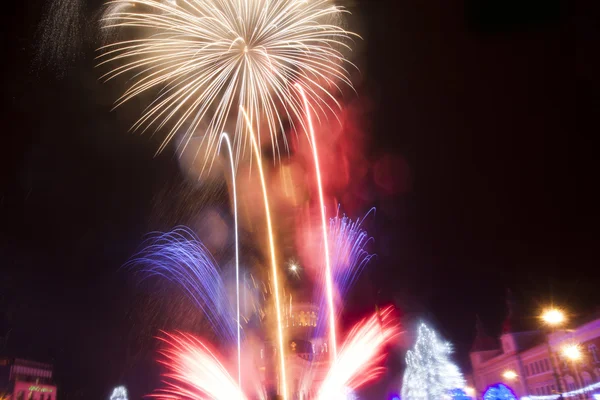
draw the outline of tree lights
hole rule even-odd
[[[418,330],[417,341],[413,350],[408,351],[406,357],[407,368],[404,375],[402,389],[402,400],[437,400],[452,397],[452,390],[465,387],[465,382],[459,368],[450,360],[451,348],[450,344],[439,340],[435,332],[428,328],[425,324],[421,324]]]

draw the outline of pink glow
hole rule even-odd
[[[41,384],[37,384],[33,382],[21,382],[17,381],[14,388],[13,397],[15,399],[19,398],[18,395],[20,392],[24,392],[23,399],[29,399],[29,393],[33,393],[32,394],[31,400],[56,400],[57,390],[56,386]]]
[[[167,334],[161,339],[168,345],[167,349],[161,352],[164,358],[160,362],[166,366],[168,371],[165,375],[167,386],[152,397],[163,399],[246,399],[235,380],[230,374],[219,359],[216,352],[196,337],[188,334],[179,333],[177,334]]]
[[[393,308],[389,306],[355,325],[340,350],[338,359],[331,367],[319,391],[318,400],[327,400],[338,399],[347,387],[354,390],[376,379],[384,372],[384,368],[380,365],[385,356],[385,347],[400,334],[400,329],[393,315]]]

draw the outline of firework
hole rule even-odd
[[[227,370],[216,351],[201,340],[189,334],[176,333],[178,334],[166,334],[160,339],[168,345],[161,353],[164,358],[160,361],[167,368],[166,379],[166,387],[153,396],[162,399],[199,399],[208,398],[216,400],[246,399],[245,395]],[[356,324],[341,347],[337,361],[331,365],[319,390],[317,400],[346,400],[353,397],[353,392],[367,383],[377,378],[385,369],[380,365],[384,357],[384,348],[398,336],[400,331],[393,314],[392,306],[387,308]],[[264,389],[259,388],[258,393],[264,393]]]
[[[236,281],[236,316],[237,338],[238,375],[238,381],[241,390],[242,383],[241,372],[241,331],[240,308],[240,290],[239,267],[239,254],[238,221],[237,198],[236,176],[233,158],[233,152],[230,139],[226,133],[222,133],[220,140],[220,145],[225,144],[229,152],[230,168],[232,176],[233,195],[234,217],[235,241],[235,259]]]
[[[218,400],[233,399],[247,399],[217,356],[216,352],[203,342],[191,335],[185,334],[166,334],[162,339],[169,347],[161,352],[163,358],[160,362],[170,371],[165,375],[167,387],[153,396],[160,399],[201,399],[206,398]]]
[[[52,0],[48,2],[48,8],[41,23],[40,28],[39,42],[37,44],[37,52],[35,60],[38,65],[42,67],[51,67],[57,72],[59,77],[66,74],[66,73],[78,56],[83,42],[83,35],[85,24],[84,5],[82,0]]]
[[[178,284],[203,312],[213,327],[218,336],[228,342],[232,343],[236,341],[236,330],[233,324],[234,320],[220,273],[215,261],[196,235],[189,229],[185,227],[179,227],[170,232],[155,234],[145,241],[143,250],[135,255],[128,265],[139,265],[147,275],[158,275]]]
[[[345,215],[340,215],[338,206],[338,215],[329,221],[329,231],[331,254],[331,260],[335,283],[340,298],[344,297],[357,278],[360,273],[371,260],[375,256],[364,249],[372,239],[362,227],[364,220],[376,209],[372,209],[361,219],[353,220]]]
[[[330,369],[319,391],[318,400],[342,399],[341,395],[349,388],[354,390],[377,378],[385,370],[379,364],[383,359],[385,346],[401,333],[392,315],[393,307],[387,307],[369,318],[358,323],[352,330],[340,350],[339,356]]]
[[[371,209],[366,215],[359,219],[354,220],[340,213],[338,205],[338,214],[329,220],[329,226],[328,239],[333,280],[336,293],[336,318],[339,317],[340,311],[343,307],[343,300],[354,283],[367,264],[373,259],[374,255],[365,250],[372,238],[362,226],[364,219],[376,211]],[[322,287],[318,287],[315,293],[315,301],[321,308],[326,307],[327,300]],[[327,324],[326,318],[320,314],[316,329],[316,335],[321,337]],[[317,275],[317,281],[324,281],[324,271],[320,271]]]
[[[284,130],[284,120],[301,120],[303,104],[294,86],[300,86],[310,99],[312,108],[323,112],[337,102],[330,92],[331,88],[339,90],[338,81],[351,86],[343,52],[349,48],[349,39],[354,35],[340,26],[344,9],[334,6],[330,0],[181,0],[176,2],[155,0],[116,0],[108,2],[111,11],[105,14],[103,24],[106,29],[133,27],[140,36],[101,47],[100,64],[111,64],[113,69],[102,77],[109,80],[123,74],[134,74],[133,83],[116,102],[118,106],[147,91],[158,89],[158,95],[131,129],[145,131],[152,126],[157,130],[167,125],[171,127],[158,151],[162,151],[179,130],[186,132],[178,150],[183,151],[200,125],[205,127],[204,138],[208,154],[215,154],[219,136],[230,117],[236,118],[234,145],[237,160],[251,140],[244,134],[243,119],[238,107],[243,107],[253,121],[263,121],[264,125],[257,124],[256,132],[258,142],[264,130],[270,138],[274,153],[279,154],[278,132]]]
[[[326,214],[320,169],[318,152],[311,115],[311,108],[309,105],[308,99],[304,90],[300,85],[296,85],[299,91],[304,103],[307,122],[308,134],[312,146],[314,165],[315,163],[316,178],[319,196],[322,230],[324,254],[326,292],[328,308],[329,322],[329,333],[332,358],[335,360],[337,356],[337,345],[335,315],[335,308],[333,298],[334,285],[332,275],[329,251],[329,246],[327,230]]]
[[[279,349],[278,353],[280,362],[280,368],[282,392],[283,399],[287,400],[287,384],[285,360],[285,350],[283,336],[283,326],[280,295],[278,269],[276,258],[274,239],[267,188],[258,143],[252,127],[252,121],[244,108],[241,108],[242,114],[244,116],[251,139],[251,143],[257,162],[263,195],[268,233],[269,245],[274,287],[275,303],[277,326],[278,347]]]

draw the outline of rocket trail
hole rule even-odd
[[[334,361],[337,357],[337,340],[336,333],[335,312],[333,296],[333,282],[330,259],[327,229],[326,211],[325,208],[318,152],[309,104],[304,89],[299,85],[295,85],[300,93],[304,103],[307,122],[315,166],[319,197],[321,216],[321,220],[323,235],[323,242],[325,258],[326,293],[329,312],[329,333],[331,353]]]
[[[219,151],[224,142],[229,152],[230,167],[232,176],[234,210],[235,240],[235,257],[236,279],[236,314],[237,336],[238,377],[238,384],[241,392],[242,388],[241,369],[241,348],[240,315],[240,294],[239,287],[240,289],[239,274],[239,260],[238,215],[237,199],[236,176],[234,161],[233,156],[234,158],[231,142],[227,133],[221,133]]]
[[[241,110],[245,119],[250,135],[251,143],[257,162],[262,189],[266,215],[270,250],[274,288],[277,319],[278,341],[281,377],[281,383],[283,400],[287,400],[287,383],[285,361],[283,334],[283,323],[281,315],[281,307],[278,272],[275,250],[274,238],[267,189],[258,144],[252,127],[252,123],[245,109],[241,106]]]

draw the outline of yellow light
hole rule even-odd
[[[511,370],[508,370],[504,372],[502,376],[506,379],[509,380],[513,380],[518,376],[515,371]]]
[[[568,344],[570,345],[566,345],[562,348],[562,352],[565,357],[572,361],[576,361],[581,359],[582,355],[580,347],[578,344]]]
[[[562,310],[555,308],[548,308],[542,313],[541,318],[546,324],[552,326],[556,326],[562,324],[566,319],[564,312]]]
[[[252,148],[256,157],[258,170],[262,188],[266,219],[268,231],[269,246],[271,255],[272,275],[274,285],[275,303],[278,336],[279,358],[280,364],[282,399],[288,400],[287,387],[287,383],[284,342],[283,335],[283,329],[280,294],[278,272],[276,257],[273,228],[271,217],[266,181],[263,169],[259,146],[252,127],[252,122],[244,108],[240,106],[240,109],[246,121],[248,130],[250,134]]]
[[[291,264],[290,266],[290,270],[293,272],[297,272],[298,270],[298,266],[295,264]]]
[[[465,390],[465,394],[470,397],[474,397],[475,395],[475,389],[472,387],[468,386],[463,390]]]

